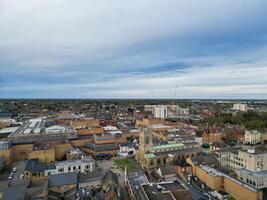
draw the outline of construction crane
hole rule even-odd
[[[176,105],[176,100],[177,96],[176,98],[178,87],[177,85],[175,88],[175,91],[173,101],[173,105]]]

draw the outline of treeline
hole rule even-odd
[[[208,121],[211,124],[227,124],[227,123],[231,124],[235,124],[244,125],[247,129],[252,130],[250,129],[263,130],[267,130],[267,112],[261,113],[260,113],[253,111],[249,111],[245,113],[244,112],[240,112],[233,116],[223,116],[210,118]]]

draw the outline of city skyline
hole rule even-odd
[[[176,98],[231,99],[267,99],[267,93],[267,27],[266,14],[267,2],[262,0],[251,1],[247,0],[227,1],[203,1],[196,3],[192,1],[177,1],[172,0],[147,2],[141,1],[127,2],[119,0],[106,2],[96,1],[35,1],[1,0],[0,5],[0,98],[170,98],[174,98],[175,87],[178,86]]]

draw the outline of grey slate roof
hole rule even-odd
[[[165,167],[161,167],[160,169],[163,176],[168,175],[176,174],[176,171],[174,166],[163,166]]]
[[[53,187],[64,186],[68,185],[77,184],[77,173],[75,172],[69,172],[71,173],[66,173],[51,175],[49,177],[49,181],[48,183],[49,187]]]
[[[48,165],[44,163],[39,163],[39,160],[37,159],[30,159],[32,160],[28,160],[25,167],[25,171],[29,171],[33,173],[36,173],[43,172],[47,169],[54,169],[56,168],[55,165],[52,164]]]
[[[192,159],[193,162],[199,165],[201,164],[202,165],[218,165],[219,163],[219,162],[216,158],[215,156],[207,154],[201,154],[203,155],[199,155],[193,158]]]
[[[87,143],[86,146],[87,148],[92,149],[96,151],[100,151],[107,150],[117,149],[118,147],[118,145],[116,144],[110,144],[96,145],[92,143]]]

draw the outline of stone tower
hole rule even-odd
[[[153,146],[153,139],[152,135],[151,130],[147,128],[143,128],[141,132],[140,131],[139,142],[139,147],[136,156],[136,160],[140,162],[142,162],[144,158],[144,154],[148,153],[151,149]]]

